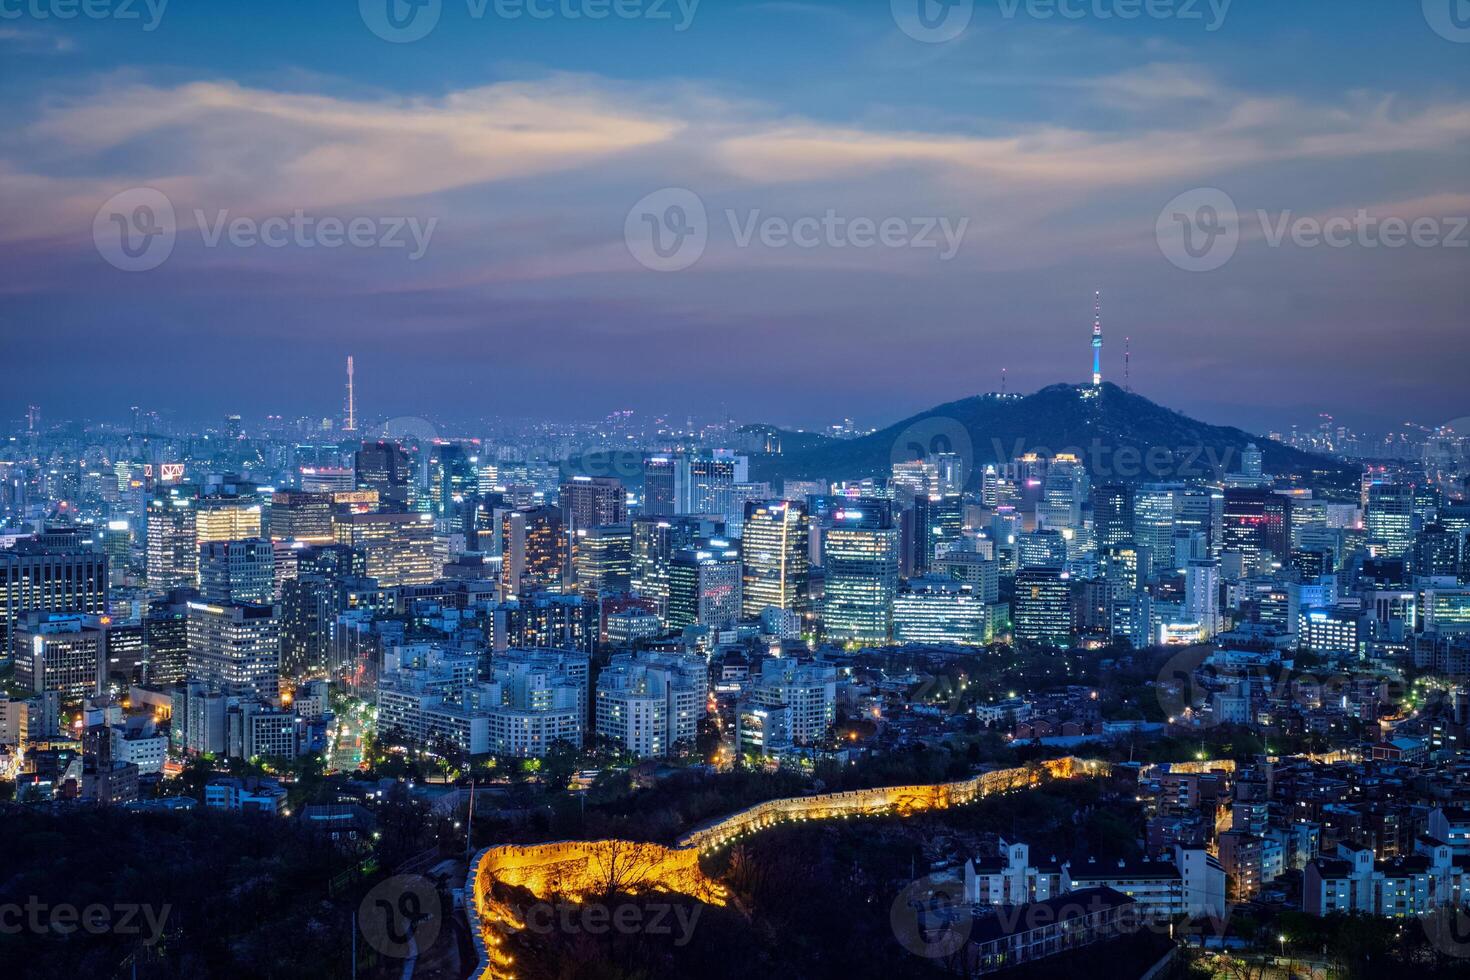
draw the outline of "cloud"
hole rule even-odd
[[[361,100],[268,91],[224,82],[197,82],[170,88],[138,84],[104,89],[83,100],[51,105],[19,135],[11,159],[30,152],[46,158],[65,158],[71,169],[98,170],[126,159],[128,173],[109,177],[48,177],[0,159],[0,197],[34,204],[25,211],[50,210],[49,225],[85,217],[112,193],[135,184],[158,187],[180,207],[230,208],[237,214],[322,209],[408,199],[499,181],[556,174],[672,138],[682,124],[662,114],[631,109],[597,88],[556,78],[543,83],[506,83],[455,92],[439,99]],[[42,232],[33,213],[30,227],[10,231],[34,235]]]

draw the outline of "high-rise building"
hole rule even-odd
[[[156,592],[197,584],[198,542],[196,532],[197,495],[190,487],[174,486],[153,496],[148,502],[146,525],[146,558],[148,587]]]
[[[954,580],[969,587],[977,599],[989,606],[999,602],[999,562],[978,551],[962,550],[951,550],[944,553],[935,564],[936,575]]]
[[[559,498],[563,521],[572,531],[599,526],[624,524],[627,520],[626,491],[622,483],[614,478],[575,476],[560,485]]]
[[[1038,525],[1045,528],[1066,529],[1077,529],[1082,527],[1082,511],[1090,490],[1090,481],[1084,464],[1076,455],[1060,454],[1048,462],[1037,512]]]
[[[328,493],[311,493],[294,490],[280,490],[272,495],[269,519],[270,535],[273,540],[293,540],[313,544],[330,544],[334,539],[332,520],[332,496]]]
[[[274,601],[275,588],[274,544],[268,539],[254,538],[234,541],[218,541],[201,544],[199,549],[200,593],[204,601],[219,603],[268,604]]]
[[[463,503],[476,495],[479,489],[477,462],[463,446],[455,444],[440,444],[433,447],[429,465],[429,488],[430,498],[435,516],[445,518],[456,512]]]
[[[146,683],[161,685],[177,684],[185,680],[187,673],[188,639],[188,602],[198,598],[197,590],[179,589],[152,601],[143,622],[147,656]]]
[[[202,497],[195,503],[195,548],[209,543],[258,538],[262,536],[262,507],[259,501],[248,496],[228,496],[217,495]]]
[[[1258,574],[1268,571],[1274,563],[1284,564],[1289,558],[1291,549],[1290,498],[1261,488],[1227,488],[1224,493],[1222,523],[1221,552],[1239,553],[1243,569],[1247,575]]]
[[[652,456],[645,458],[643,465],[643,497],[641,514],[648,517],[672,516],[678,513],[678,497],[680,458],[673,456]]]
[[[1183,487],[1171,484],[1145,484],[1135,489],[1133,506],[1134,522],[1132,540],[1137,544],[1149,549],[1159,568],[1167,568],[1172,560],[1177,498]]]
[[[233,696],[273,699],[279,694],[280,655],[278,609],[268,605],[230,605],[190,601],[188,605],[188,676],[205,684],[211,689]]]
[[[743,567],[743,613],[746,618],[756,618],[766,609],[772,607],[804,615],[810,610],[809,540],[810,520],[805,506],[799,503],[780,501],[747,504],[744,517],[744,533],[741,544]]]
[[[767,657],[761,664],[759,675],[752,678],[746,696],[737,709],[737,742],[743,750],[766,754],[789,745],[807,745],[819,742],[829,734],[835,719],[836,667],[822,662],[801,662],[793,658]]]
[[[957,493],[946,495],[935,493],[916,496],[913,501],[909,563],[908,568],[913,577],[923,576],[931,570],[937,553],[941,548],[947,548],[959,539],[963,525],[963,500]]]
[[[502,519],[502,552],[501,575],[503,594],[508,597],[541,590],[560,590],[569,572],[567,533],[560,509],[549,506],[507,512]]]
[[[577,590],[584,595],[594,599],[602,594],[627,592],[631,586],[633,536],[630,526],[626,523],[579,528],[575,531],[573,564]]]
[[[1185,584],[1185,615],[1189,621],[1199,625],[1205,636],[1212,636],[1220,630],[1220,571],[1218,563],[1211,560],[1197,560],[1190,562],[1186,569]]]
[[[982,645],[991,640],[991,608],[977,596],[972,588],[952,579],[935,577],[910,579],[894,600],[894,639],[895,643]]]
[[[334,529],[337,543],[361,551],[365,557],[365,573],[384,587],[426,584],[439,577],[443,566],[434,548],[432,515],[413,512],[339,512],[334,515]]]
[[[743,572],[739,548],[724,539],[710,539],[681,550],[674,555],[669,571],[669,595],[666,618],[668,626],[675,629],[696,625],[722,629],[735,624],[741,616]]]
[[[1031,568],[1021,570],[1016,577],[1012,619],[1014,636],[1018,639],[1065,647],[1070,642],[1072,630],[1072,605],[1070,582],[1065,573],[1056,568]]]
[[[1378,547],[1383,555],[1390,557],[1401,557],[1409,551],[1413,538],[1414,486],[1403,483],[1371,483],[1367,489],[1367,503],[1364,518],[1370,544]]]
[[[1093,489],[1092,502],[1095,541],[1099,548],[1130,543],[1133,539],[1134,515],[1132,488],[1124,484],[1104,484]]]
[[[840,509],[830,514],[831,526],[823,535],[824,597],[822,617],[825,636],[834,641],[864,644],[887,644],[892,636],[892,608],[899,577],[899,529],[894,525],[891,502],[875,498],[852,498]]]
[[[64,700],[78,700],[101,694],[107,679],[106,631],[94,620],[80,614],[29,612],[14,624],[14,664],[16,685],[39,694],[55,692]]]
[[[108,564],[107,555],[80,545],[53,547],[35,539],[20,539],[11,548],[0,550],[0,628],[4,628],[6,641],[4,649],[13,657],[16,652],[10,642],[16,623],[24,613],[36,611],[60,613],[101,614],[107,609]]]
[[[668,597],[668,573],[675,554],[692,546],[698,540],[719,537],[724,533],[720,522],[698,517],[669,515],[637,518],[632,522],[632,588],[639,595],[656,601],[661,614],[665,613]]]
[[[408,505],[411,495],[411,487],[414,482],[412,461],[405,449],[396,442],[381,440],[376,442],[364,442],[355,455],[356,488],[378,491],[380,501]]]

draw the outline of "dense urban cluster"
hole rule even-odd
[[[968,954],[932,962],[979,974],[1118,936],[1116,915],[1224,923],[1243,906],[1258,915],[1421,917],[1470,904],[1470,759],[1461,756],[1470,706],[1470,520],[1464,435],[1441,429],[1381,457],[1295,454],[1274,472],[1275,440],[1242,441],[1214,468],[1179,467],[1203,447],[1107,448],[1112,475],[1099,475],[1098,444],[984,459],[981,431],[951,438],[952,421],[923,416],[896,435],[884,471],[814,474],[795,464],[800,452],[881,438],[846,421],[821,434],[615,415],[589,425],[493,421],[441,431],[416,418],[360,428],[351,394],[344,418],[230,418],[196,431],[135,408],[128,421],[51,420],[33,407],[0,451],[0,620],[8,669],[0,711],[0,771],[11,806],[57,814],[94,806],[149,812],[226,810],[298,821],[354,855],[353,880],[373,878],[391,801],[417,801],[419,821],[438,820],[427,863],[500,842],[474,834],[475,796],[483,793],[482,832],[528,838],[562,799],[614,821],[621,780],[652,795],[739,772],[779,780],[724,809],[822,787],[936,782],[1064,755],[1105,758],[1130,831],[1122,851],[1042,856],[1021,826],[945,865],[967,916]],[[986,908],[1050,908],[1067,896],[1102,897],[1101,918],[1062,943],[984,918]],[[1098,382],[1057,391],[1084,413],[1126,393]]]

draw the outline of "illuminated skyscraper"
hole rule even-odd
[[[809,611],[809,553],[810,521],[805,505],[782,501],[746,504],[741,546],[743,566],[743,610],[746,618],[755,618],[768,608],[774,607],[803,615]]]
[[[277,608],[273,606],[190,602],[188,606],[188,674],[191,679],[202,681],[210,689],[227,695],[271,699],[278,695],[280,653]]]
[[[268,604],[273,601],[275,592],[274,548],[270,540],[258,538],[233,541],[213,542],[200,545],[200,594],[206,602],[250,604]]]
[[[334,517],[334,527],[337,543],[360,550],[365,556],[366,574],[384,587],[425,584],[438,578],[442,568],[436,557],[432,533],[432,515],[407,512],[377,512],[353,513],[338,512]]]
[[[213,542],[223,542],[262,537],[262,507],[259,501],[251,497],[241,496],[205,496],[196,501],[195,528],[195,544],[200,546]]]
[[[900,532],[894,524],[890,501],[873,498],[853,498],[831,515],[831,526],[823,535],[823,563],[825,571],[823,626],[827,638],[835,641],[878,645],[888,643],[892,635],[892,608],[898,585]]]
[[[573,564],[577,590],[593,600],[601,594],[626,592],[631,586],[632,550],[632,532],[628,524],[612,524],[576,530]]]
[[[639,595],[656,601],[661,614],[665,612],[668,598],[668,572],[674,555],[681,550],[690,547],[699,539],[717,537],[723,533],[723,528],[718,522],[696,517],[670,515],[659,517],[639,517],[632,522],[632,588]]]
[[[455,513],[459,506],[478,492],[478,471],[474,461],[464,447],[456,444],[441,444],[433,447],[429,467],[429,490],[431,503],[435,517],[446,518]]]
[[[734,625],[741,617],[742,567],[739,548],[724,539],[711,539],[682,550],[675,554],[669,570],[669,597],[667,605],[667,625],[674,629],[697,625],[720,629]]]
[[[314,493],[292,490],[280,490],[272,495],[269,519],[271,538],[275,540],[293,540],[314,544],[331,543],[334,539],[332,524],[332,499],[330,493]]]
[[[626,490],[618,479],[576,476],[560,485],[559,498],[563,520],[570,529],[577,530],[606,525],[623,524],[627,521]]]
[[[150,590],[161,592],[182,586],[194,586],[197,582],[198,560],[198,544],[196,534],[196,511],[197,497],[191,488],[174,486],[153,496],[148,502],[146,545],[147,580]]]
[[[358,489],[369,489],[378,491],[381,500],[407,504],[411,495],[411,486],[413,482],[412,462],[407,452],[396,442],[380,440],[376,442],[364,442],[355,455],[356,485]]]
[[[1092,503],[1095,541],[1099,548],[1130,543],[1133,539],[1133,496],[1131,487],[1121,484],[1105,484],[1095,488],[1092,494]]]
[[[1402,483],[1372,483],[1367,490],[1367,506],[1364,520],[1370,543],[1379,546],[1382,554],[1391,557],[1403,556],[1409,551],[1413,538],[1413,486]]]
[[[1072,607],[1070,581],[1064,573],[1055,568],[1034,568],[1021,570],[1016,576],[1014,605],[1012,618],[1014,635],[1018,639],[1065,647],[1070,642],[1072,630]]]
[[[545,589],[559,590],[570,571],[568,560],[568,541],[560,509],[549,506],[507,512],[502,519],[502,562],[501,566],[503,594],[508,597]]]

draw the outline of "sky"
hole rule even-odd
[[[1102,290],[1104,377],[1121,382],[1127,336],[1132,389],[1193,416],[1263,431],[1326,412],[1365,428],[1470,416],[1470,4],[1455,0],[1346,3],[1306,0],[852,0],[335,0],[0,0],[0,418],[38,403],[48,417],[123,417],[130,404],[207,421],[227,414],[337,415],[345,356],[354,355],[362,415],[590,417],[621,408],[817,425],[846,416],[874,425],[1005,384],[1013,392],[1090,379],[1094,290]]]

